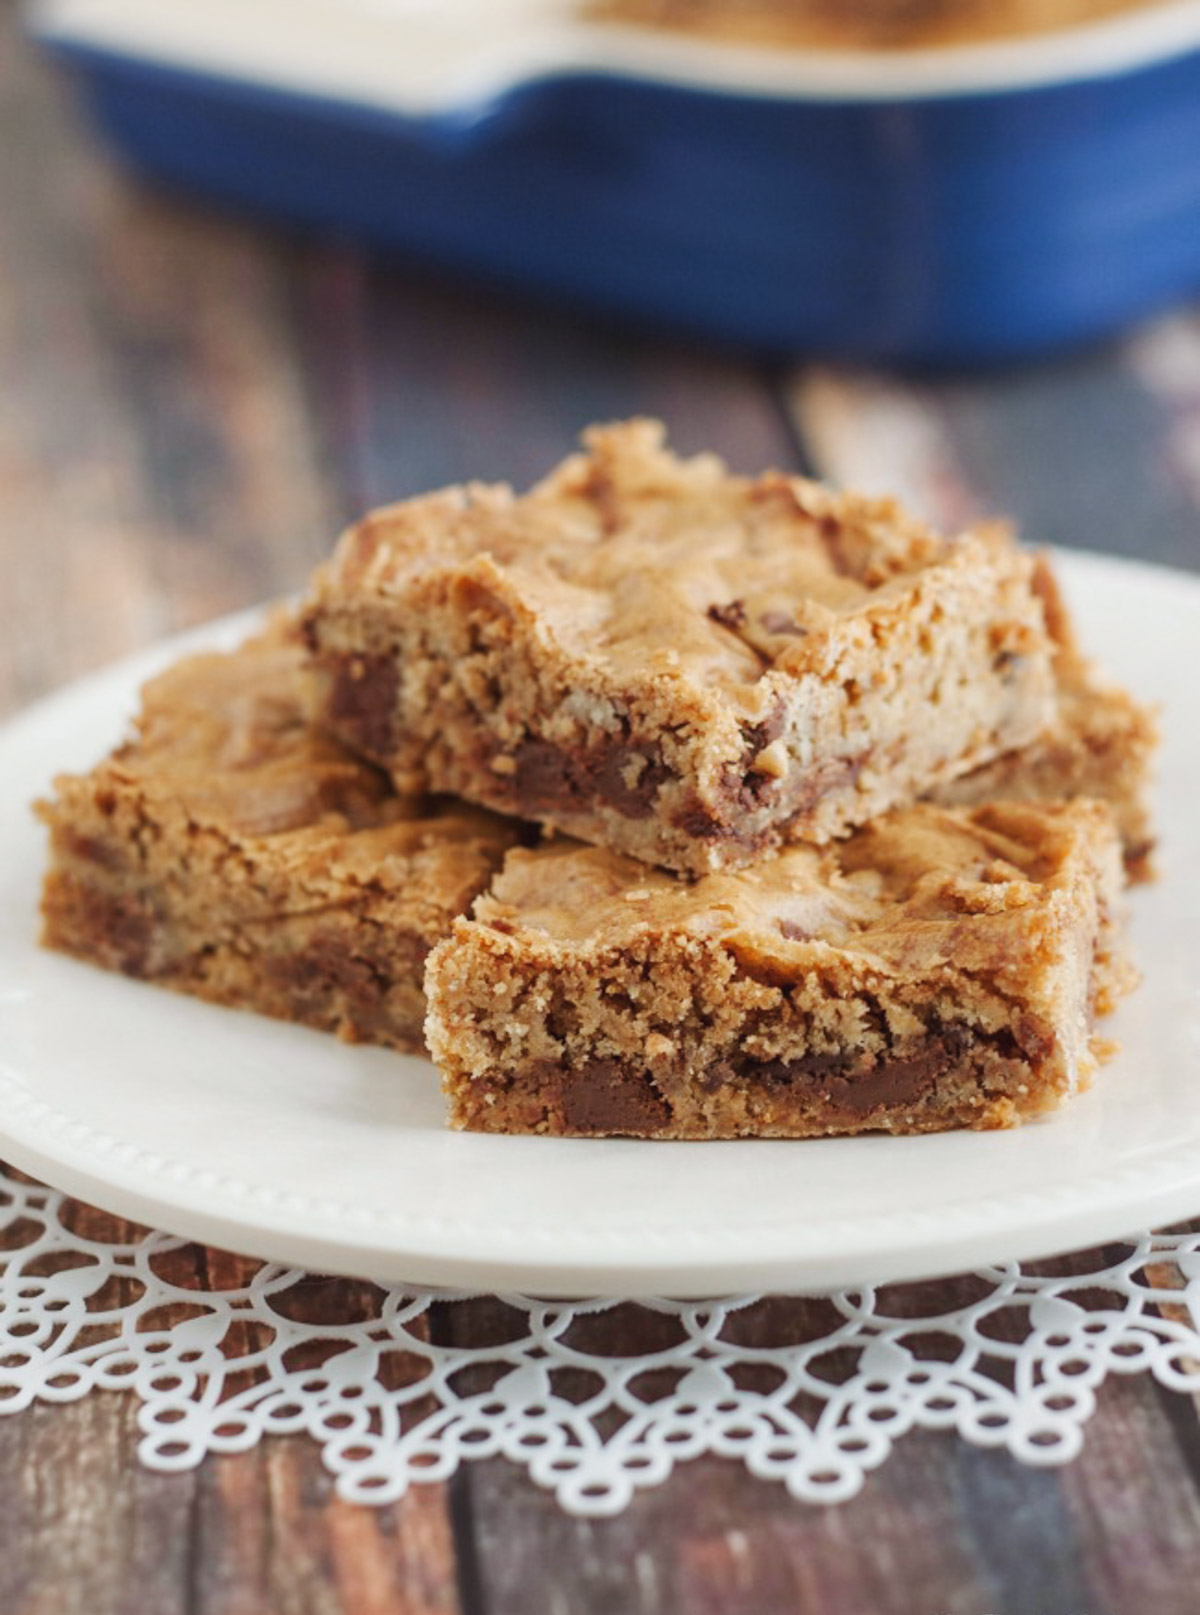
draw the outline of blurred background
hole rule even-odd
[[[1200,566],[1200,215],[1200,5],[1123,5],[1092,28],[1093,76],[1080,82],[1081,47],[1029,28],[1047,9],[1012,3],[1018,37],[952,48],[906,33],[897,0],[824,11],[861,21],[876,50],[840,34],[817,73],[801,49],[760,36],[787,6],[745,6],[759,42],[714,40],[709,4],[616,5],[617,19],[574,24],[559,0],[434,8],[395,0],[302,0],[281,29],[278,0],[147,7],[146,0],[53,0],[26,13],[0,0],[0,544],[8,605],[0,664],[0,706],[7,710],[163,633],[299,587],[343,524],[369,505],[469,476],[528,484],[566,451],[587,422],[638,413],[662,415],[680,449],[718,448],[740,470],[776,463],[903,497],[940,525],[1009,512],[1032,539]],[[328,75],[320,96],[296,89]]]

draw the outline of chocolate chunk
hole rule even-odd
[[[754,839],[741,836],[733,826],[721,819],[693,793],[689,793],[682,806],[672,817],[671,824],[695,840],[713,840],[732,839],[750,846],[758,844]]]
[[[827,793],[853,786],[873,753],[868,749],[854,757],[838,759],[819,769],[795,775],[791,810],[781,827],[789,826],[812,810]]]
[[[71,946],[65,949],[125,975],[144,979],[154,974],[153,957],[157,926],[155,912],[137,893],[107,891],[65,874],[51,874],[45,888],[43,910],[48,926],[60,937],[84,938],[85,948]]]
[[[947,1024],[936,1022],[937,1034],[948,1055],[956,1059],[960,1057],[977,1042],[977,1037],[972,1031],[961,1025],[953,1023]]]
[[[909,1055],[888,1054],[872,1065],[862,1054],[842,1052],[813,1052],[791,1060],[747,1061],[739,1064],[736,1075],[747,1082],[773,1088],[820,1088],[832,1108],[859,1119],[874,1112],[899,1110],[922,1099],[942,1076],[961,1063],[975,1039],[968,1029],[953,1025],[942,1027]]]
[[[748,749],[755,755],[783,734],[787,718],[786,704],[782,696],[776,696],[767,715],[759,724],[742,726],[742,734]]]
[[[642,1134],[662,1131],[670,1122],[670,1108],[647,1074],[617,1060],[603,1059],[560,1071],[559,1089],[564,1131],[581,1134],[612,1133]]]
[[[725,1084],[738,1081],[738,1072],[728,1060],[715,1063],[699,1073],[696,1079],[700,1087],[707,1093],[717,1093]]]
[[[763,724],[742,729],[747,743],[740,765],[726,769],[721,788],[722,802],[728,804],[727,817],[692,794],[671,819],[672,825],[696,840],[732,840],[752,852],[808,814],[827,792],[853,785],[873,754],[870,749],[854,757],[837,760],[824,767],[806,772],[795,770],[782,781],[749,766],[757,752],[777,738],[783,724],[770,719]],[[790,801],[789,812],[765,829],[749,833],[736,827],[742,814],[762,806],[769,793],[786,792]]]
[[[738,1065],[737,1076],[748,1082],[773,1089],[784,1087],[805,1087],[820,1083],[832,1073],[843,1073],[860,1063],[862,1058],[859,1054],[842,1052],[825,1053],[815,1051],[790,1060],[777,1059],[762,1061],[748,1060]]]
[[[601,800],[626,817],[639,818],[648,816],[653,810],[654,802],[661,785],[671,778],[671,771],[660,761],[654,760],[651,755],[632,746],[614,746],[602,755],[596,778],[596,793]]]
[[[343,1018],[343,1034],[351,1032],[355,1041],[387,1041],[398,1032],[388,1000],[394,978],[395,960],[391,970],[350,945],[349,940],[330,932],[315,935],[300,952],[265,953],[259,963],[264,975],[286,992],[292,1018],[324,1028]],[[413,937],[415,960],[413,971],[419,980],[420,959],[429,949]]]
[[[532,816],[576,809],[581,805],[577,786],[568,756],[562,749],[548,742],[530,739],[519,744],[514,755],[516,769],[514,780],[516,799],[521,811]]]
[[[593,749],[560,747],[544,740],[528,739],[516,747],[514,787],[516,808],[527,816],[563,816],[588,809],[596,799],[628,818],[643,818],[651,815],[659,788],[672,777],[671,770],[647,748],[621,740]]]
[[[346,942],[334,935],[317,935],[297,954],[265,955],[264,966],[274,978],[288,985],[299,999],[323,1000],[335,991],[343,994],[350,1006],[362,1009],[375,1007],[387,991],[386,975],[361,954],[356,954]]]
[[[755,770],[751,770],[742,777],[738,792],[739,804],[748,810],[760,806],[769,798],[778,793],[780,785],[779,779]]]
[[[332,679],[328,708],[330,721],[348,744],[370,756],[385,760],[391,748],[399,683],[399,668],[396,656],[385,654],[327,655],[322,660]]]
[[[782,735],[786,722],[786,708],[782,697],[777,697],[765,719],[755,725],[743,724],[741,730],[744,746],[739,768],[735,773],[738,780],[736,794],[739,807],[759,806],[768,795],[777,793],[781,784],[780,778],[758,771],[755,767],[755,760],[762,751]]]
[[[840,1108],[855,1116],[864,1116],[876,1110],[896,1110],[912,1104],[928,1092],[939,1078],[956,1062],[957,1057],[950,1054],[940,1039],[936,1039],[917,1053],[908,1057],[890,1057],[871,1069],[833,1080],[829,1085],[829,1097]]]
[[[746,623],[746,614],[744,602],[738,598],[724,605],[714,604],[709,606],[707,614],[710,619],[727,628],[735,631]]]
[[[138,899],[113,896],[99,902],[94,934],[103,939],[102,947],[115,953],[117,969],[130,976],[145,977],[151,973],[152,953],[156,926],[152,916]]]
[[[778,922],[780,934],[788,940],[803,941],[812,940],[813,934],[791,920],[782,919]]]
[[[512,779],[511,809],[529,818],[562,817],[588,811],[598,800],[628,819],[648,818],[662,786],[676,777],[649,743],[623,737],[597,748],[567,748],[531,737],[518,745],[513,754],[515,773],[495,778],[501,790],[506,777]],[[793,805],[783,824],[789,824],[811,810],[826,792],[854,784],[871,753],[840,759],[809,773],[794,772],[782,780],[752,767],[759,753],[781,736],[786,724],[786,704],[779,698],[761,723],[742,725],[744,750],[737,766],[729,766],[721,793],[730,810],[725,815],[693,794],[671,815],[671,825],[697,840],[734,840],[752,850],[763,844],[763,833],[747,834],[736,827],[742,813],[760,806],[768,797],[786,789]]]

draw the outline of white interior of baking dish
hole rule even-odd
[[[43,37],[248,81],[307,96],[346,100],[409,116],[481,105],[517,83],[567,72],[595,72],[765,97],[885,100],[990,92],[1118,74],[1200,47],[1200,0],[1166,0],[1052,34],[905,51],[820,51],[740,45],[660,30],[594,22],[584,17],[581,0],[33,0],[28,9],[34,29]]]

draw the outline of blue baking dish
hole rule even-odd
[[[1200,0],[1151,5],[1056,35],[926,51],[833,53],[751,49],[586,21],[564,0],[40,0],[29,12],[34,33],[74,71],[99,126],[134,165],[174,185],[599,312],[776,354],[942,364],[1002,360],[1081,342],[1200,291]]]

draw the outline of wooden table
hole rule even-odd
[[[1105,350],[1005,374],[916,381],[754,365],[611,330],[371,261],[348,247],[300,240],[152,193],[118,171],[90,140],[65,89],[22,44],[9,5],[0,6],[0,711],[7,711],[163,634],[298,587],[343,522],[371,504],[470,475],[526,483],[554,463],[586,422],[644,412],[665,416],[683,450],[713,445],[744,470],[775,462],[899,489],[941,522],[982,510],[1008,510],[1037,538],[1200,567],[1200,318],[1180,314]],[[173,1477],[138,1468],[133,1399],[109,1393],[0,1420],[0,1612],[4,1615],[317,1615],[322,1612],[494,1615],[704,1615],[891,1615],[1192,1615],[1200,1603],[1200,1426],[1193,1403],[1137,1377],[1107,1383],[1077,1463],[1041,1472],[937,1434],[909,1436],[857,1500],[828,1510],[804,1506],[719,1459],[694,1462],[611,1521],[580,1523],[498,1459],[376,1511],[338,1503],[310,1442],[283,1438]],[[196,1249],[179,1259],[196,1283],[234,1259]],[[326,1289],[330,1312],[355,1302],[352,1284]],[[79,1207],[80,1222],[103,1229],[111,1220]]]

